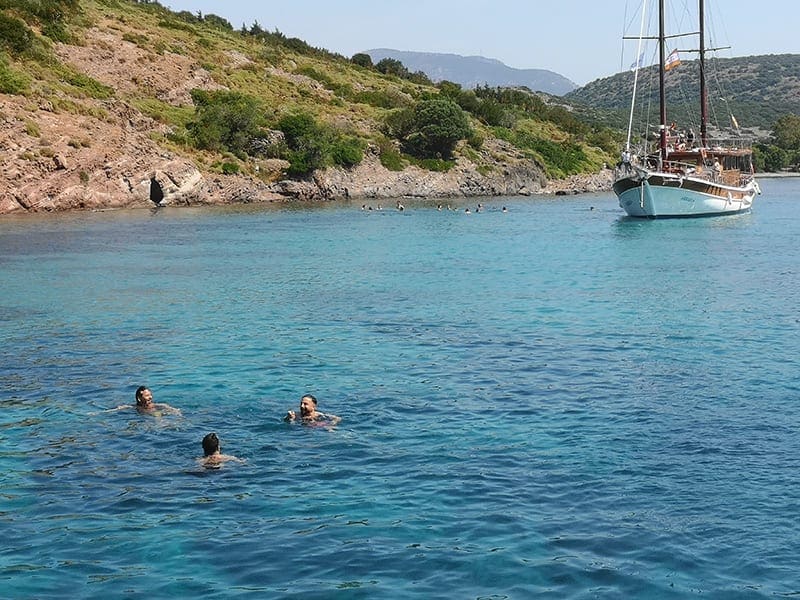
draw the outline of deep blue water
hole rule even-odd
[[[626,219],[612,195],[485,200],[485,213],[463,214],[471,199],[451,203],[459,210],[437,212],[435,204],[406,202],[407,210],[360,211],[358,205],[211,208],[4,217],[0,225],[0,596],[15,598],[555,598],[767,598],[800,596],[799,382],[800,180],[764,180],[752,214],[717,219],[640,221]],[[306,391],[318,395],[321,409],[344,418],[335,430],[284,424],[282,417]],[[134,389],[142,383],[184,415],[157,417],[103,410],[133,402]],[[217,431],[225,451],[247,460],[212,471],[197,467],[201,437]]]

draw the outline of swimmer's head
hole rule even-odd
[[[202,441],[202,445],[204,452],[205,456],[209,456],[219,451],[220,447],[220,442],[218,437],[216,433],[209,433],[204,437]]]
[[[152,392],[145,386],[141,386],[136,390],[135,397],[137,406],[145,408],[152,406],[153,399]]]
[[[301,398],[300,407],[300,412],[302,417],[307,417],[313,415],[316,409],[317,404],[317,400],[314,396],[310,394],[306,394]]]

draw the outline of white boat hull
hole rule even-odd
[[[683,178],[658,174],[619,179],[614,185],[614,189],[618,196],[620,206],[629,216],[645,218],[668,218],[730,215],[749,211],[759,188],[754,180],[744,187],[735,187],[727,186],[689,177]]]

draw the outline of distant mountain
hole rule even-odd
[[[716,117],[724,127],[730,122],[729,112],[734,115],[741,126],[770,130],[777,119],[786,114],[800,114],[800,53],[711,59],[706,63],[710,113],[712,120]],[[605,78],[596,80],[566,95],[565,99],[604,114],[608,125],[623,126],[627,119],[631,99],[633,73],[628,71]],[[666,77],[668,110],[668,119],[691,123],[696,122],[697,105],[696,96],[699,85],[699,62],[684,60],[679,67],[668,72]],[[637,106],[658,105],[657,65],[640,70]]]
[[[480,85],[487,85],[491,87],[502,87],[525,86],[534,91],[539,91],[559,96],[563,95],[577,88],[576,84],[557,73],[542,69],[518,69],[510,67],[497,60],[478,56],[462,56],[454,54],[415,52],[382,48],[363,51],[376,63],[385,58],[399,60],[411,72],[423,71],[434,83],[445,80],[460,84],[465,88],[474,88]]]

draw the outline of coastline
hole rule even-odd
[[[775,178],[785,178],[800,177],[800,172],[764,172],[762,173],[756,173],[756,179]]]

